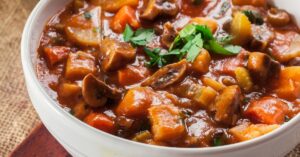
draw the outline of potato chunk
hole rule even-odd
[[[77,95],[81,94],[81,87],[76,84],[68,83],[61,83],[58,88],[57,92],[60,97],[64,97],[79,96]]]
[[[235,85],[234,86],[230,86],[226,87],[216,99],[211,109],[213,111],[216,113],[214,118],[217,122],[221,122],[221,123],[230,125],[234,125],[237,119],[237,114],[236,114],[239,108],[239,104],[241,100],[241,91],[239,87]]]
[[[67,62],[65,72],[65,77],[70,80],[74,80],[81,79],[86,75],[90,73],[93,73],[96,69],[95,63],[95,59],[92,55],[82,51],[79,51],[75,53],[70,53]]]
[[[85,46],[99,46],[99,45],[101,41],[101,32],[100,34],[101,28],[101,9],[100,7],[96,7],[84,13],[79,14],[72,17],[67,21],[65,30],[66,34],[69,39],[70,40],[80,45]]]
[[[250,140],[268,133],[278,128],[281,125],[275,125],[277,124],[272,125],[260,124],[244,124],[242,125],[241,125],[234,127],[229,130],[229,133],[233,135],[237,140],[241,141],[245,141]]]
[[[288,113],[288,108],[287,104],[280,100],[281,99],[270,97],[264,97],[258,100],[255,100],[250,103],[250,105],[244,113],[246,117],[250,118],[251,121],[267,124],[280,124],[284,123],[284,121],[287,111]]]
[[[247,43],[251,38],[252,32],[251,27],[251,23],[246,15],[240,12],[239,12],[235,14],[231,23],[231,32],[234,38],[232,42],[233,42],[233,44],[243,45],[247,44]]]
[[[249,92],[252,90],[253,86],[252,78],[251,77],[248,70],[246,68],[242,67],[238,67],[237,69],[236,67],[235,73],[236,79],[238,84],[244,91]]]
[[[276,92],[279,97],[287,99],[292,100],[296,99],[300,97],[300,66],[293,66],[291,67],[287,67],[281,71],[279,79],[278,88],[277,86]]]
[[[200,74],[204,74],[208,72],[209,71],[209,67],[211,59],[211,57],[208,51],[204,49],[202,49],[200,53],[196,58],[192,64],[192,69],[196,72]]]
[[[152,131],[154,138],[154,140],[158,141],[171,142],[177,139],[180,139],[185,133],[185,128],[180,119],[179,111],[176,107],[169,105],[162,105],[158,106],[154,106],[150,108],[149,109],[149,116],[151,121],[152,127]]]

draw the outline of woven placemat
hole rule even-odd
[[[26,138],[34,126],[38,124],[39,120],[36,113],[33,108],[28,97],[24,83],[24,80],[21,66],[20,55],[20,41],[23,27],[30,12],[38,0],[1,0],[0,3],[0,44],[0,157],[7,157],[13,149]],[[291,152],[287,157],[300,157],[300,144],[298,148]]]

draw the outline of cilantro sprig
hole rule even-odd
[[[137,30],[134,32],[129,25],[126,25],[125,29],[123,33],[123,38],[125,42],[130,42],[132,45],[137,46],[144,46],[148,43],[152,41],[154,37],[154,30],[152,29],[147,29],[141,28]]]
[[[156,66],[161,67],[175,60],[180,60],[184,57],[186,57],[187,61],[192,62],[195,60],[203,48],[207,49],[209,52],[222,55],[237,55],[241,50],[242,47],[228,44],[232,38],[229,36],[220,38],[215,38],[210,30],[207,26],[201,25],[189,24],[184,27],[179,33],[177,37],[176,37],[168,50],[163,49],[159,48],[150,49],[145,47],[144,48],[145,53],[149,56],[150,60],[148,63],[149,66]],[[135,46],[146,46],[148,42],[152,42],[154,35],[154,31],[150,29],[139,29],[135,32],[127,25],[123,34],[123,38],[125,42],[129,42]]]
[[[208,27],[203,25],[199,25],[189,24],[180,31],[178,36],[175,39],[170,48],[170,52],[171,51],[175,49],[181,49],[179,50],[183,55],[187,54],[187,61],[193,62],[197,56],[198,56],[201,51],[202,48],[206,48],[208,50],[213,53],[224,55],[235,55],[239,53],[241,49],[241,47],[227,44],[225,41],[228,42],[229,39],[223,40],[225,39],[220,39],[224,41],[220,41],[215,38],[214,38],[212,33]]]

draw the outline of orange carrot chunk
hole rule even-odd
[[[55,46],[51,47],[48,47],[44,48],[44,53],[50,65],[53,65],[67,58],[69,53],[70,53],[70,49],[69,47],[61,46]]]
[[[132,7],[128,6],[123,6],[116,14],[113,19],[111,23],[111,27],[115,32],[120,33],[124,31],[126,24],[127,24],[134,28],[135,29],[139,28],[140,26],[141,25],[136,16],[135,11]]]
[[[116,129],[115,126],[114,121],[110,119],[110,118],[103,114],[99,113],[90,113],[84,120],[87,124],[96,128],[105,132],[113,134],[114,133]]]
[[[119,116],[125,116],[133,118],[138,118],[143,117],[147,115],[147,109],[151,106],[152,102],[151,101],[151,96],[153,92],[150,88],[142,87],[137,87],[139,88],[130,89],[125,95],[123,99],[120,103],[116,109],[116,114]]]
[[[280,124],[284,123],[284,120],[286,115],[288,111],[288,107],[286,103],[285,103],[279,99],[271,97],[264,97],[256,101],[251,102],[250,106],[248,108],[245,112],[245,116],[251,119],[252,121],[265,124]]]
[[[147,68],[143,67],[137,67],[129,65],[128,66],[118,71],[118,80],[121,86],[131,85],[137,83],[143,80],[144,79],[148,76],[149,76],[149,72]]]

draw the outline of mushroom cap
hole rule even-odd
[[[187,61],[184,59],[179,62],[165,66],[157,71],[152,76],[142,83],[142,86],[150,86],[155,89],[162,89],[168,86],[181,80],[185,75],[187,68]]]
[[[90,73],[84,77],[82,87],[82,94],[85,101],[89,106],[94,107],[99,107],[104,106],[108,99],[108,98],[115,99],[119,99],[121,95],[120,93],[121,92],[116,89],[111,87],[101,80],[97,78],[97,77]]]

